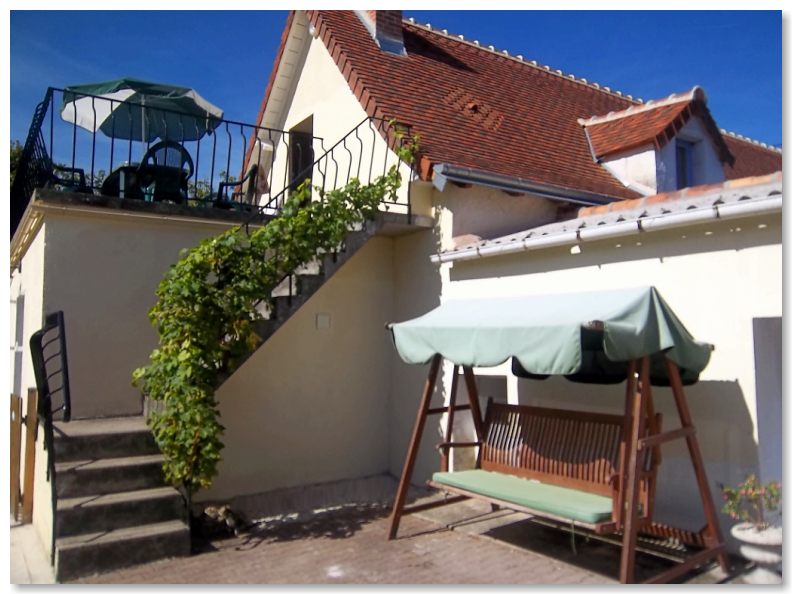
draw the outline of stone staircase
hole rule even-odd
[[[167,557],[183,556],[191,553],[187,511],[180,493],[164,484],[161,467],[163,459],[142,417],[84,420],[56,424],[54,446],[57,499],[55,535],[55,572],[57,581],[68,581],[84,576]],[[264,318],[256,323],[255,330],[264,343],[293,315],[373,236],[430,226],[428,222],[415,226],[400,216],[380,214],[377,218],[348,233],[338,251],[320,255],[284,280],[272,293],[273,305],[261,309]],[[144,405],[144,415],[156,409],[158,404],[147,399]]]
[[[143,417],[72,421],[68,423],[55,423],[54,440],[56,501],[55,534],[55,577],[60,582],[162,558],[188,555],[190,551],[190,536],[187,512],[183,498],[178,491],[164,483],[162,472],[162,457]]]
[[[255,332],[261,337],[258,349],[282,326],[361,248],[373,237],[383,232],[383,228],[399,218],[380,213],[376,219],[365,222],[360,229],[349,231],[342,246],[336,252],[317,255],[316,259],[302,267],[283,281],[272,291],[273,305],[270,309],[265,307],[260,310],[264,317],[254,325]],[[243,359],[238,362],[238,367],[256,351],[252,351]]]

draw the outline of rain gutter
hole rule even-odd
[[[694,225],[716,220],[726,220],[772,213],[780,213],[782,209],[782,197],[778,195],[763,199],[714,205],[710,208],[691,210],[622,222],[591,227],[584,227],[577,230],[510,241],[509,243],[490,243],[457,251],[433,255],[429,259],[436,264],[475,259],[541,249],[565,246],[611,238],[621,237],[659,230]]]
[[[524,179],[519,177],[509,176],[442,163],[433,165],[433,185],[441,192],[449,181],[464,184],[471,184],[493,188],[509,192],[530,194],[557,201],[585,206],[603,205],[614,202],[616,198],[578,190],[563,188]]]

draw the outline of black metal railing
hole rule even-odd
[[[47,479],[50,483],[50,494],[53,513],[52,536],[50,547],[51,563],[54,563],[55,544],[57,519],[56,455],[54,449],[54,422],[56,415],[61,422],[69,422],[71,418],[71,404],[64,316],[63,311],[56,311],[45,316],[44,326],[30,337],[30,350],[37,391],[37,410],[39,423],[43,425],[44,435],[44,447],[47,452]]]
[[[412,168],[388,150],[405,141],[396,131],[408,134],[410,130],[383,119],[367,118],[336,143],[327,147],[324,139],[300,130],[281,130],[210,117],[197,123],[196,116],[119,100],[49,88],[42,102],[37,106],[12,185],[11,200],[11,234],[16,230],[35,188],[49,187],[64,191],[151,201],[167,201],[202,208],[208,207],[241,210],[260,220],[277,213],[291,190],[308,178],[317,190],[329,191],[345,184],[354,176],[367,183],[386,171],[390,165],[399,163],[407,180],[412,177]],[[145,122],[160,122],[156,138],[132,137],[132,109],[115,110],[123,104],[139,109]],[[79,125],[74,101],[79,98],[88,112]],[[392,207],[411,213],[408,197]],[[117,121],[111,116],[103,126],[96,116],[119,113]]]
[[[397,166],[403,178],[404,196],[388,206],[411,216],[411,203],[409,199],[409,184],[414,174],[412,164],[399,160],[398,151],[410,141],[410,127],[388,119],[368,117],[362,121],[316,159],[311,161],[295,173],[284,177],[283,190],[271,195],[269,200],[261,203],[264,209],[277,211],[282,207],[290,192],[306,181],[312,185],[315,200],[323,200],[324,193],[343,187],[355,178],[365,185],[386,174],[390,167]]]
[[[262,212],[277,212],[282,208],[291,191],[307,181],[311,187],[311,200],[323,201],[327,193],[345,186],[355,177],[365,186],[387,173],[391,167],[395,166],[402,178],[402,184],[395,200],[386,199],[381,208],[407,215],[408,224],[412,222],[411,183],[415,174],[413,163],[402,160],[399,155],[401,149],[409,146],[412,141],[410,126],[398,123],[392,119],[367,117],[329,148],[319,157],[289,177],[290,181],[283,189],[261,205]],[[290,305],[296,293],[295,272],[291,271],[283,276],[273,289],[282,286]],[[262,216],[259,211],[250,214],[240,227],[246,228]],[[261,298],[256,304],[257,309],[271,300],[269,295]],[[346,245],[340,245],[330,255],[335,261],[339,250],[346,250]],[[248,167],[253,167],[257,163],[251,162]]]

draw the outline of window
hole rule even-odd
[[[694,185],[693,166],[693,157],[694,143],[678,139],[676,141],[676,172],[677,190]]]

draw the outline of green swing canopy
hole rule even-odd
[[[418,318],[389,325],[397,351],[404,361],[411,364],[426,364],[437,353],[456,365],[489,367],[501,364],[511,358],[513,372],[518,376],[539,379],[561,374],[571,380],[592,383],[618,383],[626,379],[628,361],[650,355],[652,384],[669,385],[663,357],[667,357],[678,365],[683,383],[694,383],[709,361],[713,346],[694,339],[654,287],[641,288],[520,297],[449,301]]]

